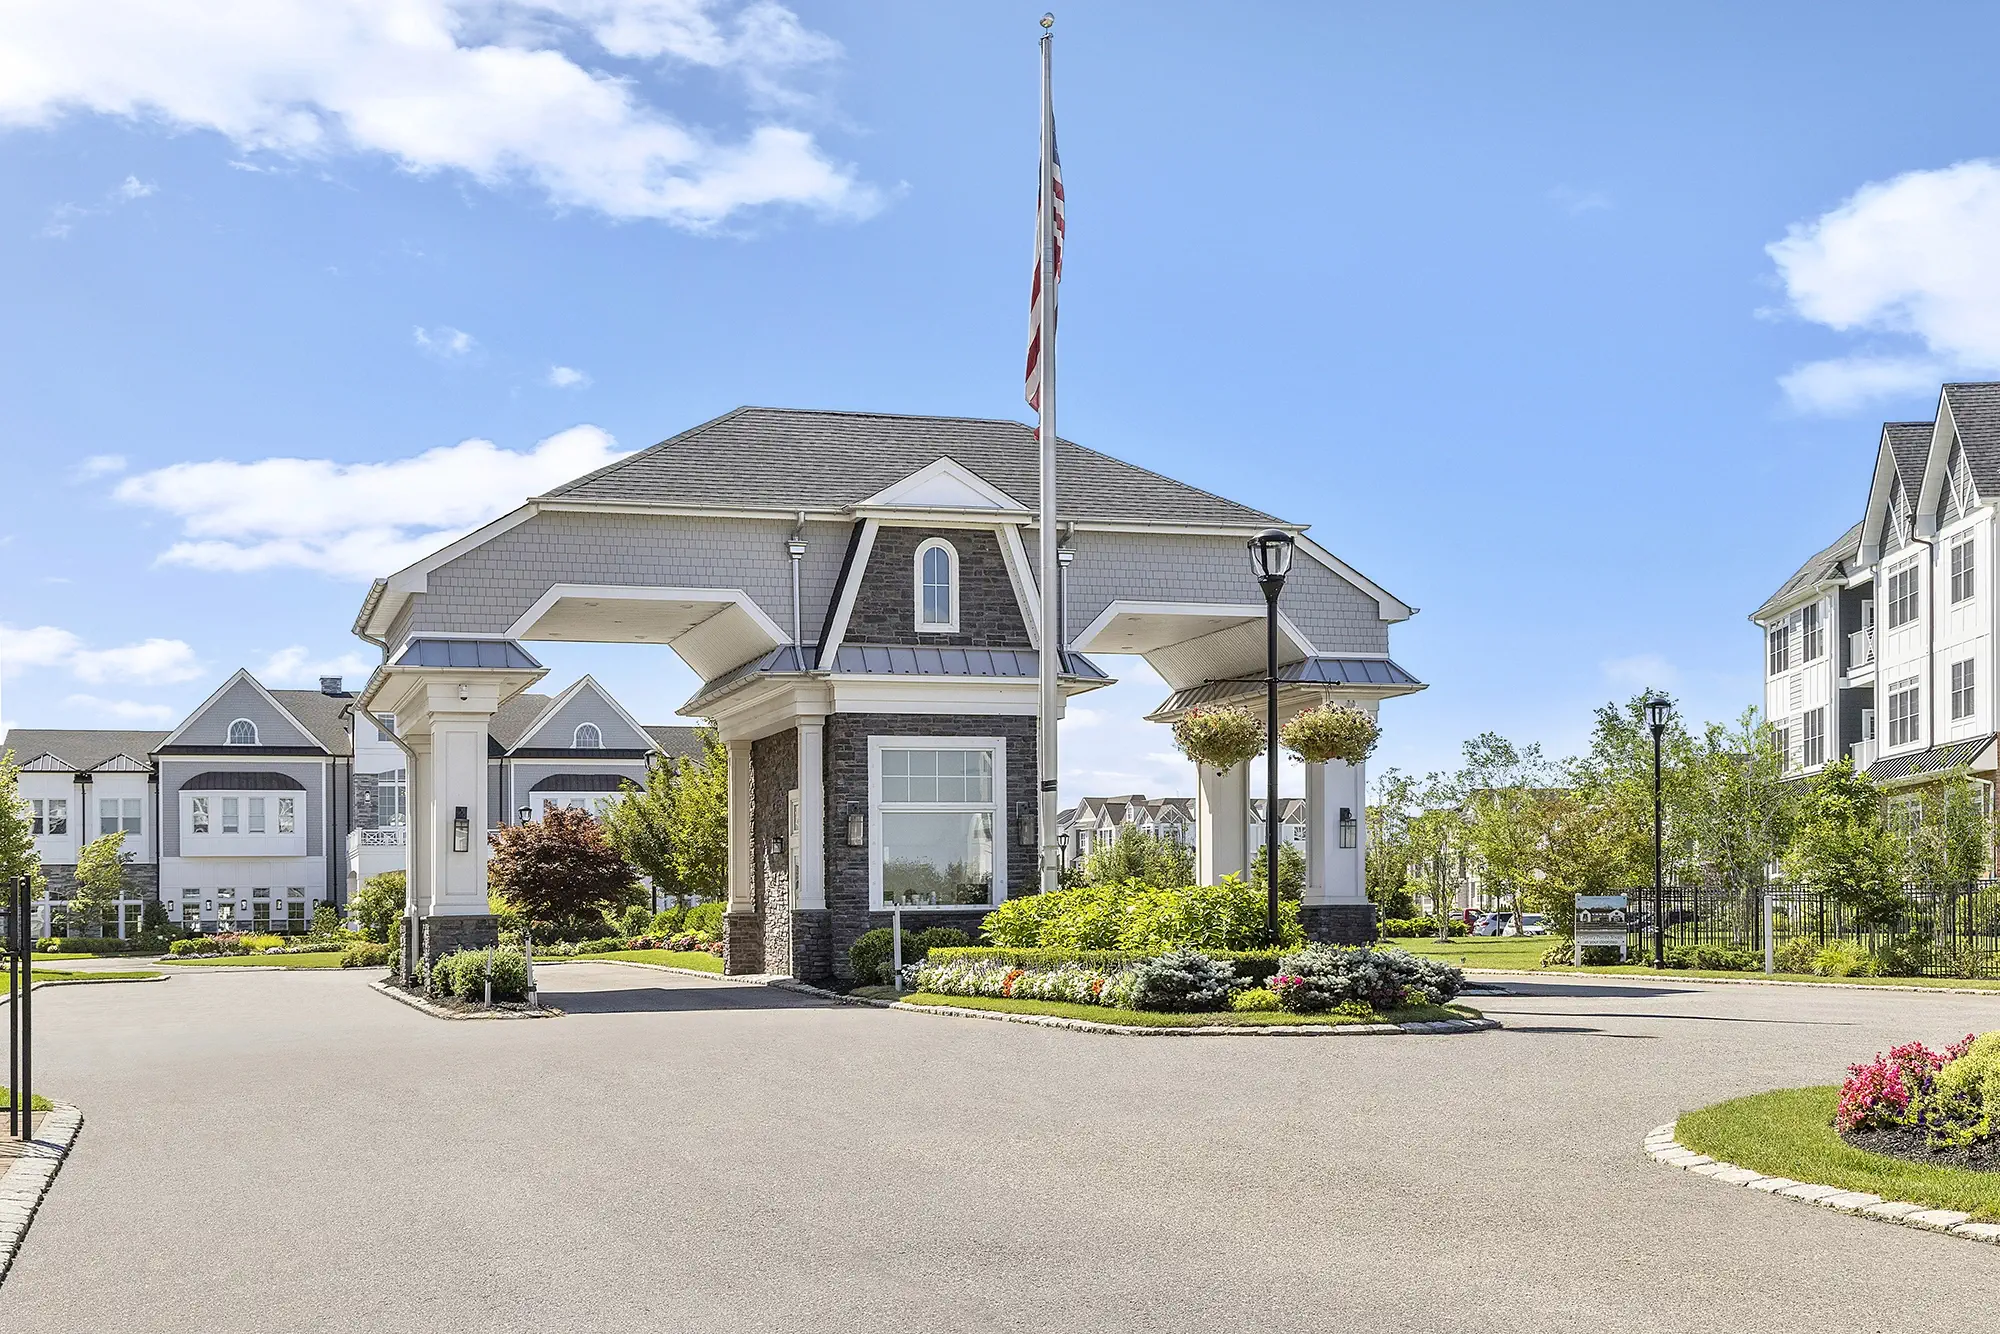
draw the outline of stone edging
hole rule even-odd
[[[1500,1029],[1502,1023],[1490,1018],[1386,1024],[1320,1025],[1210,1025],[1181,1027],[1120,1025],[1065,1017],[948,1006],[919,1006],[905,1002],[844,995],[787,979],[772,979],[766,984],[850,1004],[922,1014],[1004,1021],[1085,1032],[1138,1037],[1170,1036],[1175,1037],[1228,1036],[1291,1037],[1455,1034]]]
[[[1988,1243],[2000,1243],[2000,1224],[1971,1222],[1968,1212],[1934,1209],[1903,1201],[1884,1201],[1879,1195],[1766,1175],[1693,1152],[1674,1139],[1676,1122],[1655,1127],[1646,1137],[1643,1147],[1652,1160],[1727,1184],[1762,1191],[1773,1196],[1814,1204],[1860,1217],[1924,1229]]]
[[[49,1188],[79,1132],[83,1119],[79,1108],[56,1102],[44,1117],[38,1136],[26,1145],[0,1180],[0,1281],[7,1275],[41,1200]]]
[[[426,999],[411,994],[385,980],[369,983],[371,989],[432,1016],[448,1020],[528,1020],[563,1016],[565,1011],[551,1007],[544,1007],[534,1010],[489,1010],[459,1011],[438,1005]]]
[[[576,956],[547,960],[536,958],[535,969],[579,963],[597,963],[666,972],[710,980],[754,984],[766,984],[772,975],[760,974],[726,975],[721,973],[642,961],[602,958],[594,956]]]
[[[1986,988],[1903,985],[1835,980],[1809,982],[1757,976],[1722,977],[1688,974],[1687,970],[1667,969],[1650,971],[1644,974],[1592,972],[1573,968],[1544,970],[1500,969],[1460,967],[1465,976],[1503,976],[1552,980],[1596,978],[1610,981],[1629,980],[1634,982],[1675,979],[1694,984],[1735,985],[1859,990],[1872,992],[1921,995],[1975,995],[2000,999],[2000,987]]]
[[[308,971],[300,969],[294,969],[279,965],[220,964],[180,961],[159,960],[161,967],[199,966],[224,972],[245,973],[276,971]]]

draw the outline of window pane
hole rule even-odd
[[[190,809],[191,821],[191,832],[198,834],[206,834],[210,832],[210,816],[209,799],[205,797],[196,797],[191,799]]]
[[[281,834],[295,833],[295,819],[296,799],[291,797],[279,797],[277,801],[277,832]]]
[[[48,799],[47,832],[54,835],[62,835],[67,833],[67,799]]]
[[[100,835],[119,832],[120,826],[119,812],[121,807],[118,799],[100,799]]]
[[[991,901],[993,873],[993,818],[990,813],[894,812],[881,816],[883,851],[883,887],[885,901],[906,905],[985,904]]]
[[[247,802],[248,806],[248,832],[252,834],[264,834],[266,830],[266,801],[262,798],[248,798]]]
[[[234,834],[240,832],[239,798],[225,797],[221,799],[221,832],[225,834]]]
[[[142,804],[136,797],[123,800],[123,826],[126,833],[136,834],[140,832]]]

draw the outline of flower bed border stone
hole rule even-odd
[[[2000,1224],[1971,1222],[1968,1212],[1930,1208],[1906,1201],[1886,1201],[1873,1193],[1846,1191],[1838,1187],[1769,1176],[1692,1151],[1675,1140],[1676,1121],[1656,1127],[1645,1137],[1644,1150],[1654,1161],[1727,1184],[1760,1191],[1775,1197],[1810,1203],[1866,1219],[1897,1224],[1993,1244],[2000,1244]]]
[[[543,1006],[535,1009],[505,1010],[493,1009],[456,1010],[408,992],[384,979],[369,983],[371,989],[435,1017],[448,1020],[524,1020],[563,1017],[566,1012],[554,1007]]]
[[[73,1105],[57,1102],[45,1114],[37,1135],[25,1144],[0,1181],[0,1282],[7,1276],[41,1201],[61,1167],[80,1130],[83,1119],[81,1111]]]

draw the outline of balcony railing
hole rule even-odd
[[[350,831],[349,842],[356,847],[374,847],[381,848],[402,847],[405,843],[405,828],[400,826],[371,829],[363,829]]]
[[[1873,628],[1850,633],[1848,637],[1849,641],[1848,658],[1850,671],[1871,664],[1874,660],[1875,649]]]
[[[1863,771],[1872,763],[1876,756],[1878,742],[1873,738],[1855,741],[1850,748],[1855,771]]]

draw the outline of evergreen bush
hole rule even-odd
[[[1130,1003],[1133,1009],[1168,1012],[1204,1012],[1225,1009],[1236,986],[1236,972],[1228,962],[1211,958],[1195,950],[1184,948],[1133,965],[1128,971],[1132,985]]]

